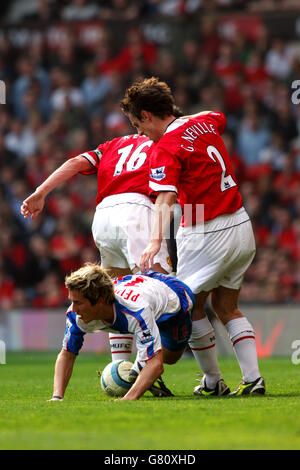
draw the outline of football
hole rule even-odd
[[[105,367],[101,375],[100,379],[100,383],[103,390],[106,394],[110,396],[121,397],[125,395],[132,385],[132,382],[129,381],[129,372],[133,365],[130,361],[118,360],[110,363]]]

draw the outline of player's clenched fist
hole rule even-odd
[[[24,200],[22,205],[21,208],[21,213],[26,220],[30,215],[33,220],[43,209],[45,200],[45,199],[44,195],[40,193],[36,192],[34,192],[34,193]]]

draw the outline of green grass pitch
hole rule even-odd
[[[192,393],[198,370],[194,359],[184,358],[175,365],[165,367],[164,380],[175,394],[175,398],[155,398],[148,392],[137,402],[114,402],[102,392],[96,372],[110,362],[110,356],[82,353],[76,361],[64,402],[46,402],[52,395],[53,372],[56,353],[21,353],[7,353],[6,365],[0,365],[0,450],[36,450],[40,449],[83,450],[93,449],[116,450],[181,450],[278,449],[300,449],[300,383],[299,378],[300,366],[293,365],[290,358],[270,358],[260,360],[260,368],[267,385],[267,395],[263,397],[197,398]],[[224,378],[232,390],[241,380],[239,368],[234,358],[220,358],[220,364]]]

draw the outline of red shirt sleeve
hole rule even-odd
[[[97,149],[89,151],[87,151],[81,154],[80,155],[88,160],[94,168],[91,168],[91,170],[84,171],[80,172],[80,174],[87,175],[89,175],[97,173],[101,156],[102,156],[102,150],[100,149],[101,145],[99,145]]]
[[[216,111],[211,111],[213,112],[208,113],[208,117],[213,118],[216,124],[217,129],[220,135],[221,135],[224,133],[226,126],[226,118],[224,114],[220,112]]]
[[[158,144],[151,155],[150,162],[150,175],[149,184],[151,197],[162,191],[172,191],[178,193],[178,182],[181,169],[181,163],[175,152],[168,150],[168,146],[165,144]]]

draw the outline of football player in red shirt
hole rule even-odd
[[[189,344],[201,369],[205,374],[200,384],[193,391],[199,396],[226,395],[230,392],[221,375],[216,354],[214,330],[206,315],[204,307],[210,293],[213,310],[224,325],[231,339],[243,376],[242,381],[232,395],[265,394],[265,383],[259,371],[253,327],[238,309],[238,298],[244,274],[255,256],[255,242],[251,222],[243,206],[242,199],[222,137],[226,123],[225,116],[219,112],[203,112],[195,116],[176,118],[173,113],[174,99],[167,84],[153,77],[135,83],[127,89],[121,107],[141,136],[146,135],[156,143],[150,158],[150,189],[157,195],[154,220],[149,245],[143,252],[139,263],[144,273],[148,269],[160,247],[163,236],[172,216],[172,209],[177,199],[183,210],[182,222],[177,234],[177,277],[191,287],[196,299],[196,307],[194,311],[192,333]]]
[[[99,145],[95,150],[85,152],[75,157],[69,159],[52,173],[31,195],[24,200],[21,209],[21,214],[26,218],[30,217],[34,220],[44,208],[46,196],[59,185],[79,173],[87,175],[97,173],[98,183],[98,188],[96,200],[96,209],[92,226],[92,230],[94,241],[100,252],[101,266],[107,270],[111,277],[118,277],[134,273],[140,270],[139,263],[140,254],[147,246],[151,229],[151,223],[154,211],[154,205],[149,196],[149,168],[148,159],[153,143],[148,137],[135,134],[116,138]],[[113,360],[125,359],[129,361],[132,350],[132,335],[110,333],[110,346]],[[171,271],[166,240],[150,268],[155,271],[167,274]]]

